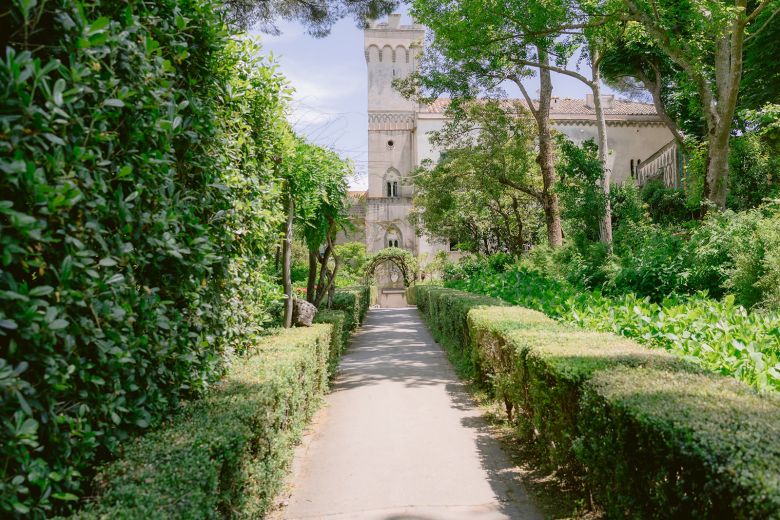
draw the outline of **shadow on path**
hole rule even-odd
[[[441,349],[433,340],[415,308],[372,309],[343,359],[328,404],[298,451],[292,494],[284,514],[286,519],[379,520],[473,520],[542,519],[541,514],[532,503],[516,475],[514,466],[490,432],[489,428]]]

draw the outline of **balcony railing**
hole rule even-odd
[[[648,181],[656,179],[662,180],[665,186],[669,188],[686,188],[684,180],[684,159],[681,148],[677,142],[673,140],[667,144],[638,166],[636,170],[636,178],[639,186],[645,185]]]

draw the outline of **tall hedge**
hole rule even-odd
[[[264,266],[277,225],[275,166],[284,155],[287,137],[283,114],[285,87],[271,65],[257,59],[255,46],[233,40],[220,18],[220,6],[211,0],[91,1],[62,0],[57,2],[14,2],[2,23],[10,25],[0,62],[0,410],[4,422],[0,431],[0,514],[40,516],[61,509],[84,493],[90,466],[115,451],[128,436],[157,424],[182,398],[200,394],[221,374],[223,353],[243,350],[262,331],[267,303],[275,293]]]

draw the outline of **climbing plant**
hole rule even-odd
[[[385,263],[390,263],[397,267],[403,276],[405,286],[407,287],[413,284],[417,280],[418,266],[418,262],[412,253],[400,248],[390,247],[381,250],[376,253],[368,260],[365,271],[365,277],[366,283],[369,283],[375,272],[376,268]]]

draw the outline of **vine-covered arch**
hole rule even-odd
[[[374,254],[368,261],[365,270],[364,278],[368,284],[374,275],[377,267],[387,262],[392,264],[399,269],[403,277],[405,286],[408,287],[414,283],[417,279],[418,265],[417,260],[412,253],[404,249],[393,247],[389,247],[381,250]]]

